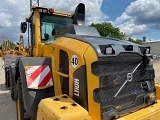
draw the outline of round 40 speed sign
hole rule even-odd
[[[78,59],[77,55],[73,55],[71,58],[71,64],[73,68],[76,68],[78,65]]]

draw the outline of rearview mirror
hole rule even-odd
[[[25,33],[27,29],[27,23],[25,22],[21,22],[20,29],[21,29],[21,33]]]

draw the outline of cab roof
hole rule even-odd
[[[26,21],[29,22],[34,13],[35,10],[37,9],[41,10],[41,12],[46,14],[51,14],[61,16],[72,17],[73,15],[73,13],[70,13],[53,10],[55,11],[52,13],[49,12],[49,10],[50,8],[43,7],[37,6],[32,6],[31,10],[30,15],[26,17]],[[43,11],[44,9],[46,11],[44,12]],[[52,7],[52,9],[53,9],[53,8]]]

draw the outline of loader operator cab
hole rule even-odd
[[[56,33],[67,25],[69,25],[73,23],[73,19],[71,18],[73,14],[62,12],[54,11],[54,9],[53,8],[49,8],[37,7],[34,6],[32,9],[30,16],[26,18],[26,22],[21,22],[21,32],[24,33],[27,31],[27,25],[28,27],[29,25],[28,31],[28,35],[30,35],[31,41],[31,51],[33,51],[35,50],[33,49],[38,47],[36,46],[40,43],[42,43],[46,44],[51,43],[55,40],[55,36],[54,36]],[[34,52],[30,54],[32,55],[30,56],[36,56],[35,53],[36,52]],[[27,24],[28,22],[28,25]]]
[[[63,29],[66,25],[72,24],[72,19],[69,17],[60,16],[54,15],[50,15],[41,13],[40,15],[41,25],[41,37],[42,41],[46,41],[47,40],[56,34],[59,30]]]

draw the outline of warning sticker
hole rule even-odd
[[[43,65],[39,66],[25,66],[25,70],[26,74],[27,84],[28,88],[32,88],[34,89],[42,87],[48,87],[53,85],[52,76],[50,68],[48,65]]]

